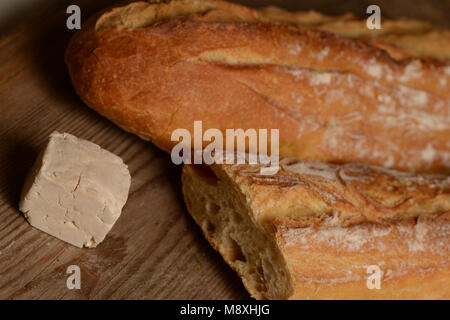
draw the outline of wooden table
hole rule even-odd
[[[21,11],[6,21],[0,22],[0,299],[245,299],[250,298],[240,280],[204,239],[199,229],[187,213],[182,200],[180,181],[180,168],[172,164],[169,157],[151,144],[121,130],[85,106],[73,91],[63,60],[64,49],[73,32],[65,27],[66,7],[74,2],[81,7],[83,18],[112,2],[107,0],[87,1],[48,0]],[[94,249],[78,249],[31,227],[17,209],[20,193],[24,179],[40,148],[45,144],[50,133],[55,130],[70,133],[92,141],[122,157],[130,169],[132,180],[129,198],[120,218],[103,243]],[[325,1],[270,1],[260,1],[259,5],[275,4],[294,9],[315,9],[331,13],[341,13],[349,10],[363,17],[368,4],[378,3],[382,9],[382,16],[409,16],[431,20],[444,27],[448,27],[449,2],[426,1]],[[66,288],[67,266],[76,264],[81,268],[81,290],[70,290]]]

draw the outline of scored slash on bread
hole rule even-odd
[[[280,162],[281,169],[275,176],[260,175],[258,165],[185,165],[183,172],[183,192],[187,208],[213,247],[218,250],[228,264],[241,276],[245,286],[254,298],[286,299],[449,299],[450,289],[446,284],[450,281],[450,177],[443,175],[418,175],[359,164],[336,165],[290,159],[285,159]],[[369,290],[366,284],[368,277],[367,266],[376,265],[383,271],[380,290]]]
[[[90,19],[69,43],[65,58],[75,89],[85,103],[126,130],[152,142],[168,152],[177,143],[170,140],[174,129],[185,128],[192,133],[194,120],[202,120],[204,129],[249,128],[280,129],[280,155],[331,162],[361,162],[409,171],[450,172],[450,65],[448,60],[450,37],[448,31],[435,29],[426,23],[408,20],[383,20],[383,30],[367,30],[364,21],[357,21],[349,15],[331,17],[312,12],[292,13],[273,8],[257,10],[221,1],[205,0],[175,0],[163,3],[139,2],[111,9]]]

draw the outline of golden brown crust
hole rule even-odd
[[[450,61],[450,30],[431,30],[427,32],[416,34],[404,34],[400,35],[394,34],[389,34],[376,40],[373,44],[387,51],[392,56],[394,56],[394,50],[402,51],[403,55],[394,57],[397,59],[403,59],[413,57],[432,57],[444,61]]]
[[[168,152],[175,143],[170,140],[171,132],[178,128],[192,129],[194,120],[203,120],[203,128],[279,128],[281,155],[322,161],[345,162],[357,161],[404,170],[446,172],[450,171],[450,145],[448,141],[450,122],[450,103],[449,99],[450,67],[448,61],[410,59],[396,60],[384,51],[367,43],[316,30],[334,21],[324,16],[263,12],[224,2],[203,0],[199,1],[173,1],[166,4],[150,4],[142,2],[115,9],[89,21],[70,43],[66,53],[66,60],[75,89],[88,105],[123,128],[153,142]],[[418,22],[391,28],[415,34],[428,28]],[[404,48],[395,57],[413,55]],[[286,24],[267,22],[280,20],[281,15],[288,20]],[[394,30],[381,38],[397,34]]]
[[[277,236],[283,255],[292,269],[295,280],[295,292],[290,299],[312,299],[320,297],[322,299],[450,299],[450,291],[449,287],[441,285],[450,281],[449,241],[450,237],[450,211],[449,213],[431,217],[420,217],[416,219],[404,219],[387,224],[363,223],[345,228],[333,226],[320,225],[296,227],[289,227],[282,221],[277,221]],[[369,266],[377,266],[383,274],[379,290],[375,289],[368,290],[367,281],[370,274],[366,271]]]
[[[335,165],[286,159],[281,162],[282,169],[274,176],[259,176],[259,166],[239,165],[215,165],[211,167],[217,180],[213,184],[190,165],[185,166],[183,173],[183,188],[188,210],[207,235],[203,218],[204,203],[195,200],[195,190],[210,190],[219,188],[217,201],[230,189],[236,190],[241,200],[249,210],[250,221],[264,230],[265,234],[275,239],[294,284],[292,292],[287,296],[277,298],[304,299],[450,299],[449,287],[441,285],[450,281],[450,181],[448,176],[430,175],[415,175],[357,164]],[[379,266],[382,273],[381,289],[367,289],[368,275],[367,266]],[[219,239],[207,234],[208,239],[229,264],[233,265],[224,253]],[[247,286],[251,294],[256,297],[260,296],[255,287]]]
[[[334,225],[345,226],[366,221],[381,223],[388,223],[394,220],[406,218],[416,218],[422,215],[442,214],[450,210],[450,176],[426,174],[419,175],[360,164],[353,163],[337,165],[286,158],[280,162],[281,170],[275,175],[264,175],[260,173],[261,165],[221,165],[220,169],[227,173],[238,184],[240,189],[250,198],[258,219],[271,221],[275,218],[285,217],[292,218],[305,218],[333,219]]]

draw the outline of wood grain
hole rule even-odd
[[[237,276],[208,245],[197,226],[186,212],[181,196],[180,168],[171,164],[170,157],[152,145],[124,132],[83,105],[73,90],[63,60],[64,49],[73,32],[65,28],[66,8],[69,4],[78,4],[82,10],[83,19],[99,9],[111,4],[108,0],[88,1],[71,1],[49,0],[2,23],[0,31],[0,299],[249,299],[248,295]],[[55,130],[64,131],[92,141],[122,157],[131,170],[132,182],[129,199],[120,218],[103,243],[94,249],[77,249],[31,227],[17,209],[20,191],[25,177],[39,150],[45,143],[50,133]],[[314,8],[321,11],[339,13],[350,10],[361,16],[361,1],[345,1],[340,8],[328,1],[302,1],[300,7],[298,1],[273,1],[272,3],[293,9]],[[434,6],[428,5],[422,17],[444,26],[449,20],[441,12],[447,12],[445,2],[436,2]],[[68,290],[66,286],[66,268],[74,263],[81,268],[81,290]],[[378,1],[395,12],[411,12],[409,1]],[[259,3],[267,5],[269,1]]]

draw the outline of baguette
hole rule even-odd
[[[154,143],[167,152],[179,141],[171,141],[171,133],[179,127],[193,132],[193,120],[203,120],[203,129],[250,128],[279,129],[280,155],[327,162],[360,162],[402,170],[422,172],[450,172],[450,76],[449,49],[450,37],[448,31],[435,29],[426,23],[408,20],[383,20],[383,30],[377,31],[367,30],[364,21],[357,21],[350,15],[331,17],[312,12],[291,13],[275,8],[256,10],[226,2],[210,0],[174,0],[167,2],[138,2],[108,10],[90,19],[69,43],[65,58],[75,90],[86,104],[124,129]]]
[[[337,165],[283,158],[280,171],[274,176],[260,175],[260,165],[184,165],[182,178],[184,199],[188,210],[210,243],[239,275],[251,296],[257,299],[450,299],[450,176],[407,173],[359,164]],[[367,266],[378,266],[382,275],[379,289],[368,289]]]

